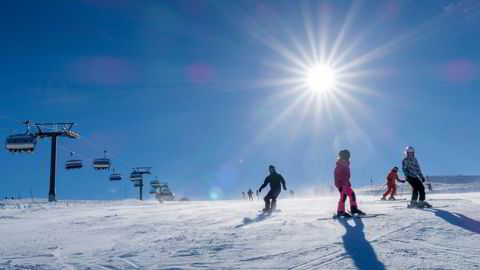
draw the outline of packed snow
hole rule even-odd
[[[0,201],[0,269],[480,269],[480,192],[460,193],[448,193],[446,187],[443,193],[427,193],[427,199],[436,209],[406,209],[408,200],[380,201],[381,195],[368,194],[369,187],[358,197],[359,207],[368,213],[382,213],[387,215],[371,218],[353,219],[341,221],[331,219],[323,220],[316,219],[332,216],[338,200],[337,195],[291,199],[286,191],[279,197],[278,208],[282,210],[266,216],[258,212],[264,206],[262,201],[249,202],[244,200],[214,201],[167,202],[126,200],[116,201],[64,201],[55,203],[23,201]],[[411,194],[404,189],[400,198],[407,198]],[[443,183],[455,191],[456,185]]]

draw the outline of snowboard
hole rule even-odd
[[[332,220],[345,219],[362,218],[372,218],[382,216],[384,216],[388,214],[380,213],[374,214],[358,215],[354,215],[351,217],[339,217],[334,213],[332,217],[328,218],[317,218],[317,220]]]
[[[276,209],[272,211],[266,211],[260,210],[257,212],[264,213],[270,213],[281,212],[281,210],[280,209]]]
[[[450,206],[448,203],[447,205],[443,205],[437,206],[432,205],[432,207],[408,207],[408,206],[407,204],[407,209],[432,209],[441,208],[445,208]]]

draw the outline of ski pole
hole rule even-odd
[[[378,190],[375,194],[375,196],[379,194],[381,192],[379,191],[384,191],[384,187],[388,184],[386,183],[381,187],[382,188]]]
[[[427,187],[429,191],[433,191],[432,187],[430,183],[429,178],[430,177],[426,176],[427,180],[426,183],[427,181]]]
[[[402,186],[401,190],[400,197],[402,197],[403,191],[403,189],[405,182],[402,182]]]

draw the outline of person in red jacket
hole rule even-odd
[[[335,185],[338,190],[340,194],[340,198],[338,203],[337,212],[337,217],[351,217],[351,215],[345,212],[345,202],[348,196],[350,203],[351,214],[365,215],[365,213],[358,209],[355,194],[351,187],[350,178],[351,175],[349,166],[350,164],[350,153],[347,149],[339,151],[338,157],[339,155],[334,172]]]
[[[386,197],[389,193],[390,195],[389,200],[395,200],[394,194],[395,195],[396,193],[396,183],[397,179],[399,182],[405,183],[405,181],[400,179],[398,176],[397,171],[398,173],[398,167],[394,167],[388,175],[387,178],[387,185],[388,189],[383,195],[381,200],[386,200]]]

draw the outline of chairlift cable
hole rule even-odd
[[[80,154],[76,151],[74,151],[62,145],[57,143],[57,146],[63,150],[69,153],[72,153],[73,151],[74,155],[76,155],[82,158],[87,160],[92,161],[95,159],[91,158],[90,158],[84,155]]]
[[[121,159],[117,156],[113,154],[109,151],[108,152],[108,156],[112,157],[113,158],[121,163],[123,163],[126,167],[131,168],[132,166],[128,163]],[[91,142],[84,138],[85,137],[80,136],[80,139],[87,143],[88,144],[92,147],[99,151],[104,152],[105,150],[100,148],[100,147]]]
[[[24,121],[22,121],[9,117],[1,115],[0,114],[0,118],[14,122],[19,123],[24,123]]]

